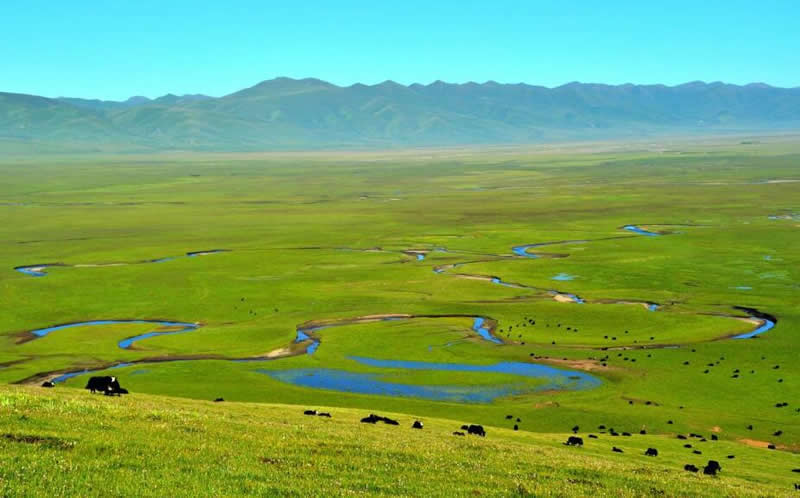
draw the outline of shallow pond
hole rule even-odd
[[[480,403],[488,403],[497,398],[530,392],[555,390],[568,391],[589,389],[601,385],[601,380],[586,373],[566,370],[539,364],[515,362],[503,362],[490,365],[477,365],[396,360],[382,360],[360,357],[348,357],[360,364],[378,368],[506,374],[529,378],[544,379],[546,383],[533,387],[524,383],[493,386],[426,385],[396,383],[385,380],[382,374],[352,372],[337,369],[319,368],[308,368],[284,370],[271,370],[259,369],[258,372],[280,381],[304,387],[362,394],[371,394],[429,399],[433,400]]]

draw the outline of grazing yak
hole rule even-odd
[[[214,399],[214,402],[223,402],[224,400],[225,399],[221,397]]]
[[[417,420],[412,424],[412,428],[417,429],[423,429],[423,424],[421,421]]]
[[[120,386],[119,382],[116,377],[108,376],[92,376],[88,381],[85,389],[90,390],[90,393],[101,392],[105,395],[110,396],[115,395],[128,394],[128,391]]]
[[[658,456],[658,450],[654,448],[648,448],[645,452],[644,454],[647,456],[656,457]]]
[[[706,475],[710,475],[714,476],[715,475],[722,470],[720,463],[715,460],[709,460],[707,465],[704,467],[703,472]]]
[[[361,419],[361,423],[366,423],[375,424],[378,422],[382,422],[389,425],[399,425],[398,421],[385,417],[379,416],[374,414],[370,414],[369,416]]]
[[[617,447],[612,447],[612,451],[618,453],[623,453],[623,450]]]
[[[105,392],[109,387],[113,388],[115,387],[119,388],[119,384],[115,377],[105,376],[102,377],[98,376],[92,376],[88,381],[84,389],[90,390],[91,393],[100,392]]]
[[[687,464],[683,466],[685,471],[693,472],[695,473],[699,471],[699,468],[692,464]]]
[[[318,415],[317,416],[329,418],[331,418],[331,414],[327,412],[320,412],[316,414]]]
[[[483,437],[485,437],[486,433],[482,425],[470,424],[466,429],[468,434],[472,434],[477,435]]]
[[[304,413],[304,415],[315,416],[317,415],[317,411],[315,410],[305,410]]]
[[[573,436],[569,436],[567,441],[564,444],[568,446],[583,446],[584,443],[582,438],[580,437]]]
[[[46,381],[42,383],[41,387],[47,388],[51,388],[55,387],[55,384],[53,382],[49,381]]]

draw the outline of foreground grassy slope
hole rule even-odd
[[[793,460],[789,455],[722,442],[694,443],[705,451],[702,456],[691,455],[675,437],[649,436],[585,438],[585,448],[568,448],[562,445],[568,434],[514,432],[489,426],[487,438],[451,436],[451,432],[469,420],[424,418],[424,430],[411,430],[412,416],[398,415],[400,427],[360,424],[367,411],[331,407],[332,419],[304,416],[300,407],[284,405],[206,402],[137,394],[119,400],[69,389],[0,387],[0,490],[2,496],[75,495],[197,496],[243,494],[317,496],[362,494],[448,496],[486,495],[585,496],[790,496]],[[702,464],[712,458],[720,460],[724,470],[718,478],[683,472],[684,463]],[[642,452],[650,446],[659,449],[659,457],[645,457]],[[611,453],[611,446],[619,446],[625,453]]]

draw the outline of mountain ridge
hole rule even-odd
[[[418,146],[534,143],[550,141],[643,137],[679,133],[698,134],[800,129],[800,88],[780,88],[757,82],[744,85],[696,81],[673,86],[571,82],[551,88],[520,83],[477,82],[449,83],[438,80],[430,83],[405,85],[389,80],[372,85],[339,86],[319,79],[278,77],[220,97],[197,94],[166,95],[153,99],[137,96],[121,101],[60,97],[55,99],[16,93],[0,93],[0,139],[85,146],[119,144],[135,148],[166,150],[252,150],[355,147],[360,148]]]

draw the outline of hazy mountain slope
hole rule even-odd
[[[78,107],[100,111],[125,108],[140,105],[145,105],[154,101],[144,96],[134,96],[122,101],[107,101],[96,99],[89,99],[62,97],[57,98],[56,100]]]
[[[79,107],[52,99],[22,94],[0,93],[0,138],[7,138],[27,140],[31,139],[70,140],[95,140],[124,139],[126,134],[118,132],[113,126],[107,116],[101,112]]]
[[[450,84],[438,81],[428,85],[405,86],[389,81],[372,86],[357,84],[344,88],[320,80],[276,78],[219,98],[196,95],[168,95],[152,100],[137,96],[123,102],[60,98],[54,99],[16,94],[0,94],[0,139],[20,138],[45,142],[62,141],[93,143],[109,141],[160,149],[244,149],[395,146],[400,145],[433,145],[519,143],[566,139],[618,138],[669,133],[716,133],[800,128],[800,89],[782,89],[760,84],[741,86],[718,83],[693,82],[673,87],[658,85],[612,85],[572,83],[555,88],[516,84],[483,83]]]

